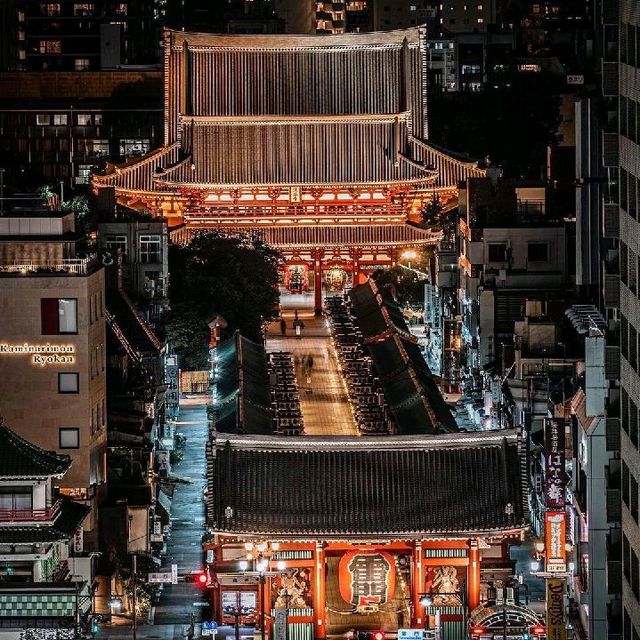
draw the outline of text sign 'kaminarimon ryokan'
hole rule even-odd
[[[118,203],[166,217],[174,229],[174,239],[187,240],[195,230],[217,228],[259,231],[266,241],[282,249],[287,260],[284,277],[286,286],[315,289],[317,309],[320,305],[323,274],[339,271],[350,284],[357,284],[373,266],[394,264],[402,248],[433,242],[438,235],[410,223],[434,189],[446,197],[455,193],[459,180],[485,174],[473,164],[455,158],[428,144],[426,37],[423,29],[418,27],[399,31],[328,36],[222,35],[165,31],[164,42],[165,144],[149,155],[92,180],[95,190],[114,186]]]

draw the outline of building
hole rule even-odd
[[[73,628],[77,622],[86,627],[92,607],[91,584],[93,576],[91,557],[83,553],[83,522],[89,513],[89,508],[71,500],[57,497],[55,487],[69,470],[72,463],[70,456],[42,449],[32,444],[15,433],[0,418],[0,553],[2,557],[0,569],[0,638],[16,638],[22,629]]]
[[[88,3],[58,2],[40,3],[29,0],[16,0],[12,4],[14,25],[13,29],[17,35],[16,58],[0,71],[94,71],[102,69],[114,69],[124,65],[154,64],[160,60],[159,46],[162,4],[154,0],[139,0],[111,3],[100,0]]]
[[[12,213],[1,218],[0,237],[4,258],[0,268],[0,305],[2,309],[2,336],[0,342],[0,376],[7,382],[0,393],[0,412],[16,433],[26,437],[38,447],[70,455],[74,465],[63,477],[54,479],[54,483],[60,495],[71,497],[92,507],[91,515],[84,523],[87,549],[95,548],[96,509],[106,482],[106,372],[105,294],[104,271],[100,262],[93,257],[77,258],[72,214],[49,212]]]
[[[402,31],[331,36],[224,36],[166,31],[165,36],[165,88],[168,96],[164,145],[143,159],[94,178],[94,190],[115,189],[117,202],[167,218],[175,240],[187,241],[193,232],[209,228],[257,230],[267,242],[283,250],[287,259],[282,281],[287,286],[292,273],[302,274],[303,283],[315,292],[317,310],[321,306],[323,281],[329,271],[341,272],[340,279],[357,283],[376,266],[393,264],[400,248],[435,241],[433,232],[412,224],[424,199],[436,188],[445,199],[456,193],[458,181],[470,175],[484,175],[482,170],[429,145],[426,111],[426,45],[423,28]],[[262,159],[260,163],[248,162],[247,148]],[[329,58],[335,73],[323,73]],[[241,72],[228,73],[229,65]]]
[[[637,486],[640,479],[640,455],[637,434],[637,401],[640,396],[640,380],[638,372],[638,332],[640,328],[640,311],[638,307],[638,262],[640,254],[638,211],[638,195],[640,151],[637,147],[638,138],[637,115],[639,92],[633,81],[640,63],[637,46],[637,33],[640,21],[635,3],[621,0],[619,6],[619,164],[620,294],[620,370],[622,430],[621,441],[623,506],[622,511],[623,546],[623,637],[640,633],[640,560],[640,535]]]
[[[46,183],[58,191],[60,181],[65,188],[84,189],[89,183],[91,172],[109,160],[119,162],[146,154],[158,144],[162,137],[162,120],[160,75],[159,71],[145,70],[141,71],[88,72],[81,74],[60,72],[8,73],[0,74],[0,148],[5,159],[5,184],[15,184],[25,190],[23,183],[28,179],[31,189]],[[82,97],[78,97],[78,83],[82,83]]]
[[[497,16],[496,9],[496,0],[477,0],[471,2],[467,0],[447,0],[441,3],[440,16],[441,28],[447,32],[452,33],[469,33],[476,32],[481,33],[486,32],[490,27],[496,23]]]

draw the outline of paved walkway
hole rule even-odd
[[[300,312],[299,316],[305,325],[300,338],[295,336],[292,326],[293,311],[287,310],[284,314],[287,324],[287,334],[282,337],[279,322],[274,323],[269,330],[266,347],[268,351],[285,351],[293,353],[298,363],[306,355],[311,355],[313,359],[313,366],[309,376],[310,381],[309,385],[301,365],[296,365],[296,377],[300,394],[300,402],[304,423],[305,435],[359,435],[354,421],[345,383],[342,376],[332,340],[328,329],[323,318],[315,318],[311,312]]]

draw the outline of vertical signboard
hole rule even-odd
[[[566,555],[566,512],[547,511],[545,514],[545,551],[546,571],[550,573],[564,572],[567,570]]]
[[[564,419],[554,419],[545,420],[545,502],[548,509],[553,510],[562,510],[566,507],[565,498],[565,434]]]
[[[547,640],[567,640],[567,636],[565,608],[565,603],[566,579],[552,578],[546,580],[546,634]]]

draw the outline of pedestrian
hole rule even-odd
[[[287,327],[286,322],[284,318],[281,318],[280,323],[280,327],[281,335],[284,336],[286,335],[286,331]]]

